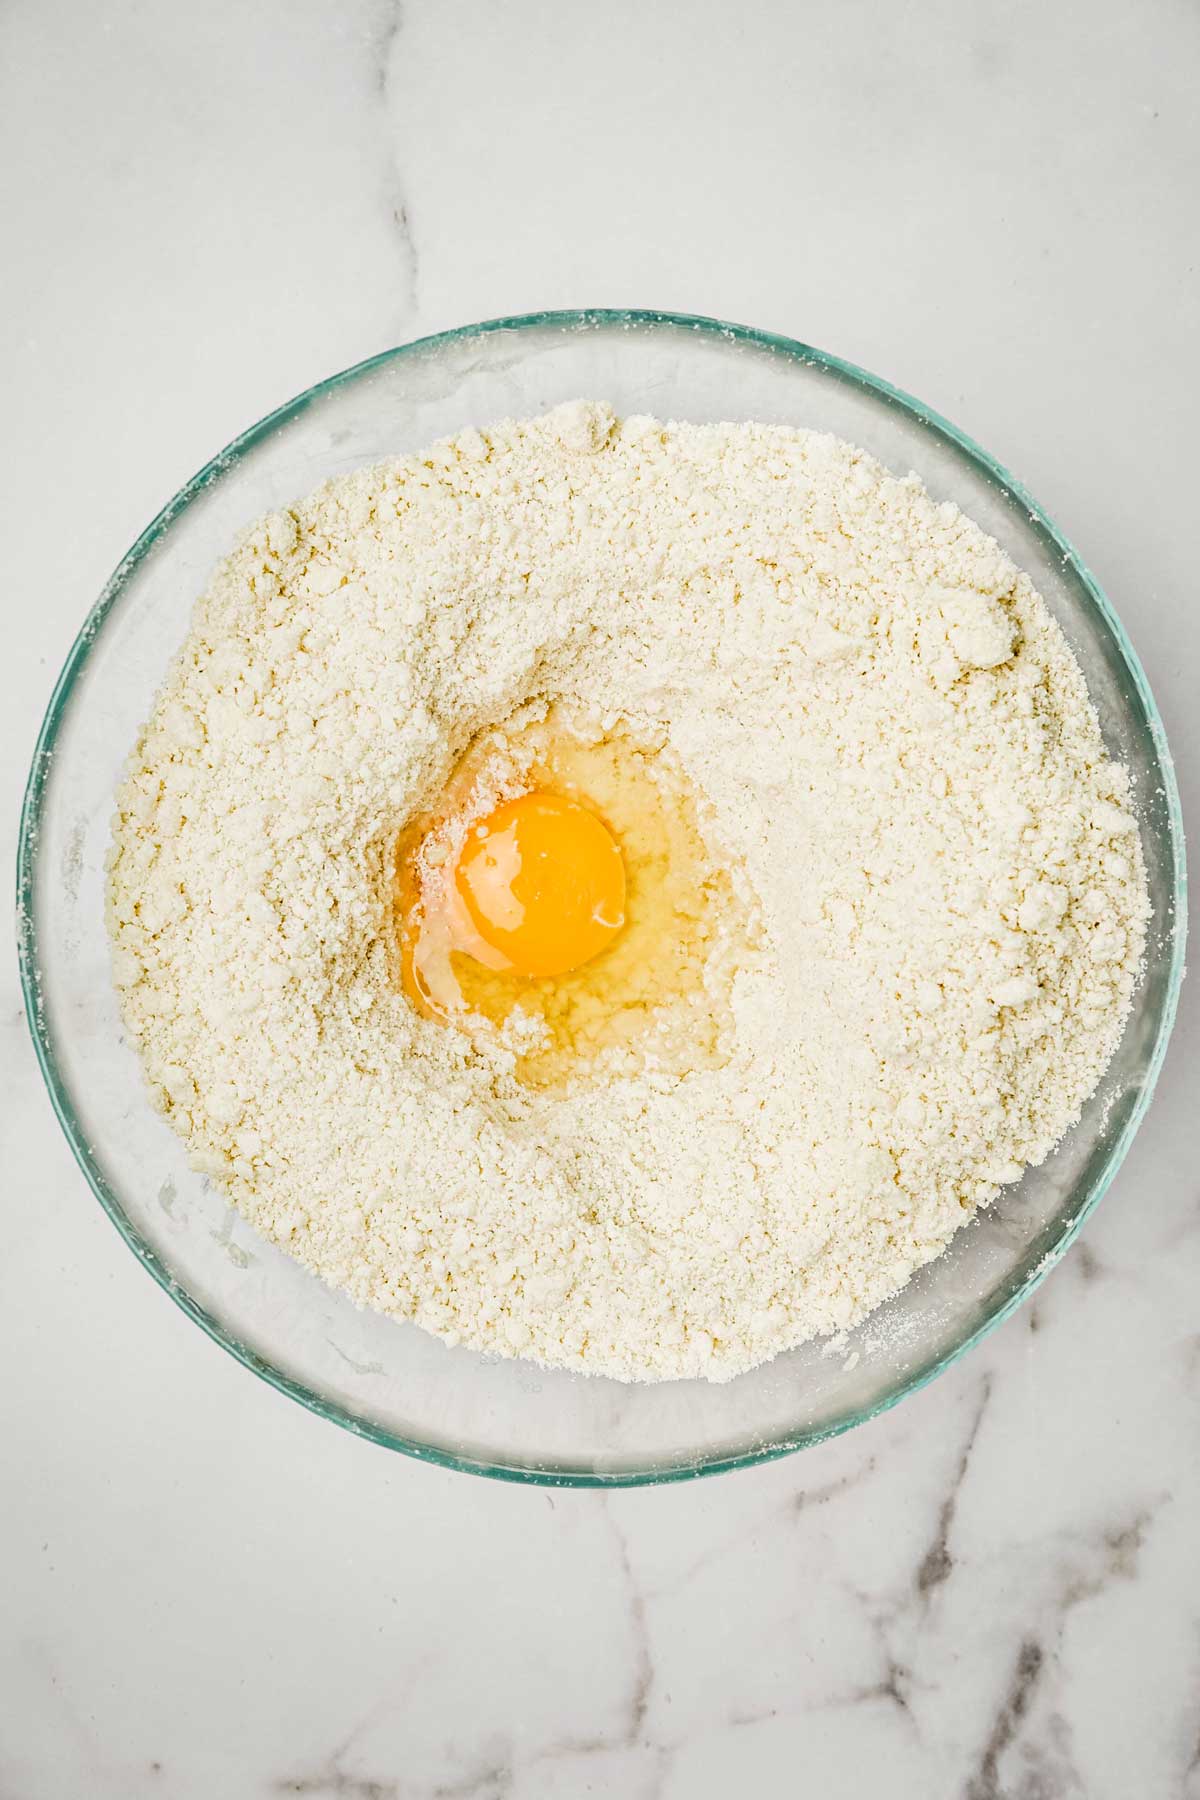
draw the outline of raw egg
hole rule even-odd
[[[712,1066],[721,1059],[730,1024],[727,969],[741,959],[746,928],[725,867],[706,845],[687,777],[665,746],[552,709],[497,725],[469,747],[430,810],[412,819],[397,843],[396,919],[400,986],[422,1016],[512,1055],[515,1077],[528,1088],[555,1088],[600,1068],[631,1071],[650,1059],[657,1073]]]

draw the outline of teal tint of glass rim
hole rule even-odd
[[[24,795],[18,845],[16,903],[18,953],[25,1008],[41,1073],[64,1134],[92,1190],[130,1249],[186,1315],[249,1370],[311,1411],[360,1437],[443,1468],[533,1485],[606,1489],[671,1483],[768,1462],[835,1437],[881,1414],[949,1368],[1012,1314],[1061,1258],[1112,1183],[1149,1105],[1175,1018],[1184,971],[1186,928],[1186,868],[1180,797],[1164,726],[1143,669],[1117,614],[1078,552],[1017,479],[953,424],[906,393],[854,364],[784,336],[710,318],[655,310],[588,308],[502,317],[431,335],[377,354],[316,384],[248,428],[200,470],[163,508],[119,563],[75,639],[53,692],[40,730]],[[1113,634],[1140,703],[1160,767],[1174,870],[1172,940],[1168,990],[1142,1090],[1109,1154],[1061,1227],[1054,1220],[1025,1256],[1027,1271],[984,1321],[957,1345],[897,1380],[868,1406],[820,1429],[801,1430],[759,1448],[684,1464],[605,1471],[591,1468],[505,1464],[456,1455],[376,1426],[295,1381],[236,1338],[186,1291],[130,1222],[89,1148],[61,1073],[44,1013],[33,904],[33,881],[44,793],[61,720],[97,633],[134,571],[183,510],[273,432],[331,391],[407,356],[474,337],[548,327],[565,331],[637,326],[684,328],[805,362],[907,414],[962,452],[1018,507],[1074,573]]]

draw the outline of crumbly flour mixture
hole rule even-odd
[[[1097,1085],[1123,1025],[1142,952],[1149,902],[1125,772],[1107,759],[1079,668],[1029,580],[960,512],[833,437],[765,425],[671,426],[582,402],[341,477],[252,527],[217,570],[120,787],[109,888],[116,979],[154,1097],[192,1153],[258,1230],[357,1300],[479,1349],[630,1379],[731,1376],[808,1338],[852,1325],[900,1287],[972,1214],[1049,1151]],[[699,797],[708,852],[729,875],[757,947],[721,964],[729,1002],[721,1057],[698,1069],[602,1067],[554,1092],[522,1086],[510,1051],[418,1015],[395,980],[394,855],[405,824],[431,806],[473,739],[532,705],[561,705],[668,746]]]

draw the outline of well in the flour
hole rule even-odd
[[[534,703],[515,719],[482,734],[459,763],[433,811],[410,824],[399,842],[396,910],[402,988],[420,1012],[448,1027],[508,1044],[517,1053],[516,1076],[528,1086],[542,1086],[640,1067],[693,1069],[718,1057],[722,1029],[729,1029],[730,958],[750,949],[748,930],[719,859],[703,838],[687,779],[664,745],[636,737],[627,726]],[[718,944],[725,954],[724,974],[712,964]]]

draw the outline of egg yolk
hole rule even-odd
[[[455,888],[480,938],[518,974],[538,978],[562,975],[593,959],[607,947],[625,923],[625,871],[620,846],[601,818],[576,801],[549,792],[533,792],[506,802],[470,829],[454,870]]]

